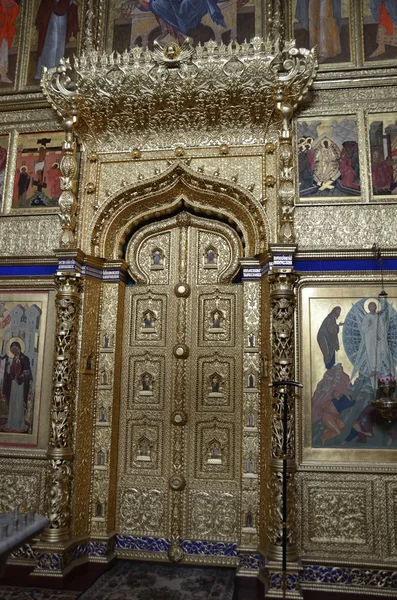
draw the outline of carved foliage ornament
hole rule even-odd
[[[42,79],[43,90],[48,100],[62,117],[76,107],[79,118],[77,129],[80,137],[92,151],[105,146],[109,149],[129,149],[132,138],[137,146],[167,146],[178,138],[201,144],[215,143],[225,131],[232,142],[246,140],[246,136],[262,141],[273,114],[277,97],[292,108],[296,106],[312,82],[317,66],[315,52],[296,48],[294,42],[290,42],[277,54],[267,53],[263,40],[257,37],[244,44],[232,43],[227,46],[210,41],[192,49],[186,42],[176,55],[171,56],[157,47],[153,52],[137,47],[123,53],[100,54],[93,49],[74,60],[73,71],[68,61],[63,60],[59,67],[45,72]]]

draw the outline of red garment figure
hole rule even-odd
[[[15,0],[0,0],[0,82],[5,83],[12,83],[12,80],[8,76],[8,62],[9,50],[12,45],[16,32],[15,22],[19,13],[19,7]]]
[[[375,193],[379,193],[380,190],[390,190],[390,187],[393,181],[393,167],[390,159],[383,160],[381,154],[379,150],[375,149],[372,154],[372,179],[374,191]]]
[[[51,168],[47,172],[47,182],[51,199],[58,199],[61,193],[60,180],[61,172],[58,163],[54,163]]]
[[[346,142],[341,152],[339,163],[339,169],[342,176],[342,186],[349,188],[359,189],[359,185],[354,183],[355,178],[356,174],[352,165],[355,158],[354,153],[354,146],[352,147],[349,146],[350,142]]]
[[[79,30],[78,21],[78,9],[76,0],[41,0],[37,14],[35,24],[38,31],[38,38],[37,55],[38,61],[36,75],[35,79],[40,79],[42,66],[49,68],[57,66],[60,60],[65,54],[65,46],[72,37],[76,37]]]

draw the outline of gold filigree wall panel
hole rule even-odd
[[[349,473],[299,472],[298,478],[300,513],[300,532],[301,556],[306,559],[317,559],[342,560],[359,564],[394,561],[395,535],[395,509],[397,480],[395,476],[358,473]]]
[[[269,525],[271,521],[270,492],[269,488],[270,476],[270,460],[266,460],[265,457],[271,457],[271,413],[272,405],[271,392],[268,384],[270,383],[270,358],[271,354],[270,341],[270,320],[269,315],[271,303],[270,289],[268,278],[263,277],[260,285],[261,303],[260,318],[261,347],[262,390],[262,398],[261,407],[262,409],[258,415],[258,421],[260,428],[260,434],[261,452],[259,457],[261,478],[259,490],[260,494],[258,511],[259,519],[259,548],[266,548],[269,540]]]
[[[123,301],[123,284],[102,283],[100,309],[99,348],[95,373],[96,385],[95,411],[93,415],[94,427],[94,449],[91,462],[93,473],[92,477],[91,510],[91,532],[95,535],[106,535],[107,531],[114,528],[115,482],[117,458],[117,431],[119,406],[120,370],[121,366],[120,361],[116,359],[116,353],[121,336]]]
[[[312,250],[316,249],[329,250],[341,248],[355,248],[359,249],[371,248],[374,243],[383,248],[394,248],[396,244],[394,233],[394,223],[396,215],[396,207],[390,205],[376,206],[372,205],[368,206],[358,205],[360,206],[336,206],[296,207],[295,216],[295,228],[297,241],[300,250]]]
[[[165,535],[167,519],[166,511],[167,499],[166,491],[162,488],[156,489],[144,487],[144,483],[138,480],[141,486],[124,489],[119,500],[119,507],[120,517],[123,524],[123,531],[127,531],[139,534],[143,531],[148,535],[158,536],[162,537]]]
[[[148,180],[165,172],[169,167],[170,161],[175,160],[175,153],[169,150],[146,152],[141,159],[131,160],[131,154],[126,147],[126,152],[117,154],[101,154],[99,167],[95,175],[97,192],[97,205],[101,206],[112,194],[120,193],[123,189],[144,180]],[[262,159],[263,145],[259,146],[250,146],[249,153],[241,153],[241,147],[231,148],[228,156],[221,156],[218,149],[214,152],[213,148],[208,148],[205,155],[202,149],[196,148],[189,149],[189,165],[192,170],[206,175],[220,177],[251,191],[254,196],[259,200],[262,194]],[[198,153],[201,157],[195,157]],[[161,159],[156,157],[162,155]],[[233,152],[234,156],[230,156]]]
[[[213,490],[207,491],[191,490],[189,496],[190,530],[188,535],[194,539],[216,540],[216,541],[237,539],[238,531],[238,517],[239,501],[237,493],[228,491],[223,492]]]
[[[75,456],[74,465],[74,479],[72,496],[73,500],[72,511],[72,533],[76,536],[85,534],[89,529],[90,502],[92,467],[92,440],[94,432],[94,424],[92,416],[95,412],[95,383],[96,367],[98,359],[98,322],[100,310],[101,281],[87,278],[84,285],[84,294],[82,312],[84,316],[82,323],[79,371],[80,375],[78,400],[76,410]],[[98,419],[105,417],[104,413],[99,411]],[[77,482],[78,490],[75,488]]]
[[[57,215],[52,216],[48,216],[34,217],[12,217],[8,216],[0,219],[0,254],[4,256],[38,256],[49,255],[53,256],[53,250],[59,246],[59,237],[61,229]]]
[[[42,514],[45,512],[45,499],[46,469],[47,465],[46,461],[41,460],[18,458],[14,458],[11,466],[9,458],[0,458],[0,467],[2,483],[0,493],[0,513],[12,513],[17,506],[22,511],[26,512],[31,510]]]

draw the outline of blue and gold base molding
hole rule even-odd
[[[221,564],[239,567],[244,572],[254,574],[258,572],[261,558],[258,554],[246,552],[240,552],[236,543],[230,542],[215,542],[204,540],[179,540],[185,556],[183,561],[187,562],[207,564]],[[168,560],[167,553],[170,546],[170,540],[165,538],[144,537],[140,537],[121,535],[115,535],[115,554],[119,556],[144,559],[146,557],[154,558],[160,560]]]
[[[113,537],[108,540],[101,540],[75,541],[65,546],[57,545],[44,545],[39,542],[26,544],[11,554],[8,560],[11,564],[28,565],[36,564],[33,575],[63,576],[77,565],[88,560],[92,562],[109,562],[114,556],[114,539]]]
[[[299,572],[287,572],[287,597],[301,597],[301,590],[308,590],[330,592],[359,593],[397,598],[397,571],[367,567],[338,567],[330,565],[303,565]],[[266,580],[267,590],[267,597],[282,597],[282,577],[281,568],[276,570],[268,567]]]
[[[397,597],[397,571],[389,569],[379,569],[371,567],[341,567],[318,565],[304,565],[300,577],[301,585],[303,589],[321,590],[353,592],[378,595],[381,596]]]
[[[167,554],[170,544],[170,540],[165,538],[139,537],[116,534],[107,540],[93,540],[74,542],[64,547],[56,545],[50,546],[39,543],[26,545],[11,555],[11,563],[16,564],[36,564],[34,575],[40,575],[61,576],[67,573],[76,565],[84,561],[99,562],[107,562],[115,556],[127,558],[150,559],[169,561]],[[215,542],[204,540],[180,540],[181,546],[185,555],[185,562],[201,564],[215,564],[237,567],[242,573],[255,575],[259,570],[262,558],[257,554],[246,550],[240,551],[234,542]]]

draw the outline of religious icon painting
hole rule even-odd
[[[58,66],[61,58],[72,58],[74,54],[78,54],[79,31],[81,30],[82,14],[82,3],[77,0],[60,0],[56,2],[52,0],[33,0],[29,58],[27,78],[27,84],[39,86],[42,71],[42,67],[51,68]]]
[[[397,55],[397,3],[393,0],[363,0],[363,41],[364,59],[367,64],[372,64],[376,65],[380,62],[390,61],[394,66]]]
[[[21,20],[21,0],[0,0],[0,91],[6,91],[10,88],[14,87],[18,60],[18,52],[20,36]]]
[[[7,135],[1,135],[0,138],[0,206],[3,206],[4,211],[4,203],[3,203],[5,183],[6,176],[7,156],[8,152],[9,136]]]
[[[340,199],[348,197],[356,197],[361,195],[359,149],[357,119],[352,116],[339,116],[335,116],[311,118],[298,120],[297,129],[298,147],[299,193],[300,199],[312,198],[321,199],[325,198]]]
[[[17,145],[16,167],[15,171],[12,204],[12,210],[57,208],[61,192],[60,183],[60,164],[62,157],[62,146],[64,139],[64,132],[47,132],[23,133],[18,136]]]
[[[352,19],[351,13],[352,7],[352,0],[294,0],[288,3],[291,11],[292,36],[296,41],[297,47],[310,49],[316,47],[320,68],[329,65],[342,64],[347,65],[352,63],[354,51],[351,45],[352,35],[351,29]]]
[[[347,287],[340,289],[328,287],[303,287],[300,293],[301,337],[301,355],[300,368],[304,392],[304,458],[324,457],[323,450],[333,451],[330,459],[346,460],[346,453],[349,452],[349,461],[363,460],[362,451],[366,449],[387,451],[397,449],[397,422],[389,423],[371,403],[380,397],[383,383],[387,380],[397,380],[397,287],[389,289],[387,298],[379,295],[380,289],[375,287]],[[387,462],[390,458],[384,451],[380,460]]]
[[[37,446],[39,427],[45,329],[47,313],[48,293],[44,292],[25,293],[3,292],[0,295],[0,446],[20,446],[33,447]]]
[[[369,130],[370,160],[372,183],[373,196],[393,196],[397,195],[397,113],[385,113],[381,114],[371,114],[368,118]]]
[[[113,49],[120,53],[134,46],[153,47],[154,40],[164,45],[175,43],[181,45],[188,36],[194,45],[214,40],[219,44],[228,44],[235,39],[239,43],[252,39],[255,35],[255,5],[258,0],[194,0],[181,0],[177,3],[163,0],[118,0],[110,3],[111,15],[109,21],[113,26],[113,31],[109,31]]]

